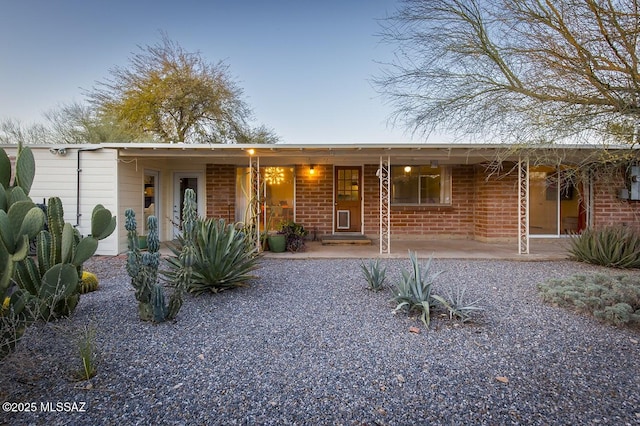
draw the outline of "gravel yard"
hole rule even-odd
[[[485,260],[434,260],[432,269],[445,271],[436,281],[436,291],[450,284],[467,285],[470,297],[483,296],[485,311],[473,324],[461,324],[436,316],[428,331],[417,319],[393,313],[389,292],[368,292],[357,259],[293,260],[263,259],[251,287],[196,297],[188,295],[176,322],[157,325],[141,322],[122,258],[93,258],[84,267],[98,274],[101,290],[83,296],[73,318],[55,323],[34,325],[27,332],[16,353],[2,361],[0,398],[16,409],[35,408],[35,412],[0,413],[0,424],[84,425],[147,424],[179,425],[186,424],[343,424],[347,425],[472,424],[500,425],[517,424],[640,424],[640,331],[632,329],[620,329],[541,303],[535,285],[549,278],[604,270],[575,262],[528,262]],[[70,379],[81,363],[74,342],[86,325],[95,327],[99,358],[97,375],[88,383]],[[408,259],[384,259],[391,282],[409,265]],[[413,325],[422,329],[419,334],[408,331]]]

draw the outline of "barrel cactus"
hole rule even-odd
[[[83,271],[82,274],[80,284],[80,288],[79,290],[81,294],[84,294],[95,291],[99,288],[99,282],[97,276],[93,273],[87,271]]]

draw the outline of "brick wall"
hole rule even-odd
[[[232,223],[235,219],[235,190],[236,168],[232,165],[207,164],[206,169],[206,213],[207,217],[231,219]]]
[[[309,174],[309,168],[301,165],[296,167],[295,221],[305,227],[310,233],[311,238],[314,232],[319,236],[332,233],[333,221],[333,165],[315,165],[313,175]]]
[[[455,238],[462,239],[473,238],[473,168],[469,166],[453,166],[451,171],[452,177],[451,199],[452,203],[450,206],[391,206],[391,235],[406,238]],[[379,165],[366,165],[364,179],[365,234],[374,235],[379,235],[379,180],[375,174]]]
[[[593,224],[595,228],[614,225],[620,225],[631,226],[640,230],[640,201],[630,200],[622,200],[618,198],[618,193],[619,189],[624,188],[626,176],[620,170],[611,170],[606,173],[597,173],[593,189],[594,198],[593,203]]]
[[[493,175],[487,178],[486,168],[480,165],[474,167],[474,186],[475,190],[474,215],[474,237],[480,241],[517,241],[518,233],[518,178],[517,173],[513,172],[506,175]]]

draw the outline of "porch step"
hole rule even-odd
[[[339,235],[325,235],[320,238],[322,245],[371,245],[372,243],[370,239],[363,235]]]

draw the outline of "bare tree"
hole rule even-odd
[[[142,135],[136,135],[123,123],[105,113],[99,114],[89,105],[76,102],[63,105],[44,114],[50,125],[51,139],[57,143],[77,144],[90,143],[142,141]]]
[[[424,135],[436,129],[467,135],[481,135],[484,139],[497,142],[552,143],[567,139],[575,143],[587,141],[635,143],[635,133],[640,117],[640,77],[637,52],[640,24],[638,0],[403,0],[397,12],[383,22],[382,38],[397,46],[395,61],[387,66],[384,73],[375,83],[395,108],[394,121]]]
[[[29,145],[55,143],[50,130],[47,126],[40,124],[36,124],[26,125],[19,121],[14,119],[5,119],[0,122],[0,143],[9,144],[18,144]]]

